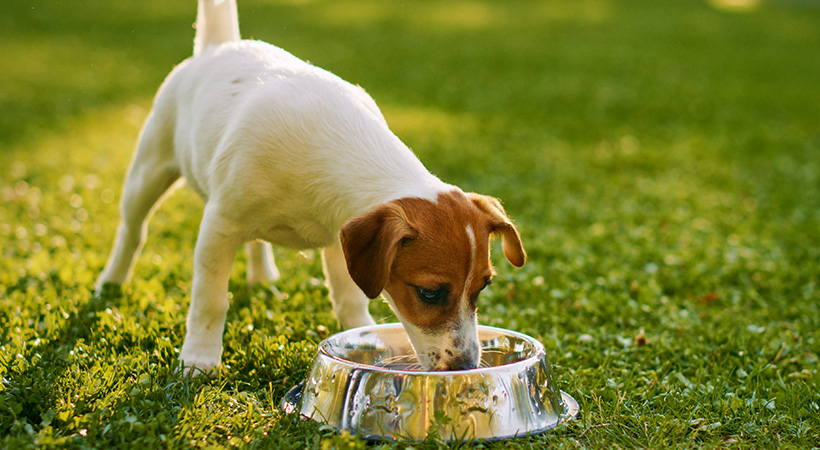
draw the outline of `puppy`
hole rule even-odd
[[[105,283],[125,283],[146,236],[147,220],[160,200],[181,177],[206,202],[194,252],[192,292],[185,339],[179,356],[185,366],[208,372],[220,363],[224,324],[229,305],[227,293],[231,263],[240,244],[247,243],[249,283],[272,282],[279,278],[269,243],[297,249],[319,248],[335,314],[344,328],[375,324],[368,311],[368,300],[383,295],[404,326],[422,367],[427,370],[475,369],[480,361],[475,300],[493,276],[488,241],[491,234],[500,234],[506,260],[519,268],[527,258],[518,232],[497,199],[460,190],[435,178],[391,131],[374,101],[361,89],[270,44],[240,39],[235,0],[199,0],[194,55],[175,68],[161,86],[144,127],[122,192],[121,219],[112,253],[96,285],[98,292]]]

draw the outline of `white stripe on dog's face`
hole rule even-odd
[[[471,301],[469,289],[463,289],[459,303],[458,326],[451,330],[453,355],[448,354],[447,350],[444,351],[452,365],[457,367],[463,365],[469,368],[477,367],[480,357],[480,349],[477,334],[477,318],[475,301]],[[471,225],[467,225],[466,230],[470,245],[470,263],[465,286],[473,286],[476,275],[476,265],[478,254],[475,233]]]

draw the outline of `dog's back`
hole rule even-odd
[[[419,196],[433,199],[444,184],[429,173],[415,156],[390,130],[376,104],[366,92],[331,73],[302,61],[284,50],[264,42],[239,40],[235,0],[200,0],[194,56],[178,66],[166,80],[156,99],[153,114],[173,140],[174,151],[180,171],[189,185],[204,199],[249,206],[252,210],[234,212],[259,217],[259,210],[276,211],[276,217],[260,217],[263,224],[290,223],[310,216],[312,222],[304,225],[308,235],[311,229],[337,230],[348,218],[351,210],[360,211],[400,196],[413,188]],[[284,235],[278,244],[298,247],[326,245],[333,236],[317,232],[315,237],[303,241]],[[256,197],[266,199],[263,206],[247,200]]]

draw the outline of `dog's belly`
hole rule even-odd
[[[264,230],[259,237],[275,245],[286,247],[299,250],[314,248],[325,247],[331,245],[334,240],[334,235],[317,222],[309,221],[300,221],[291,225],[279,224]]]

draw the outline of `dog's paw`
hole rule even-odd
[[[217,365],[216,366],[204,365],[203,366],[197,365],[187,365],[189,364],[181,360],[181,363],[176,372],[184,377],[199,377],[201,376],[209,378],[215,378],[219,374],[221,366]]]
[[[205,375],[211,377],[215,376],[218,372],[218,368],[220,364],[220,350],[214,357],[213,352],[198,351],[190,346],[184,344],[179,357],[180,363],[180,369],[183,374],[187,376],[196,376]]]
[[[219,372],[219,361],[214,362],[210,361],[205,362],[201,361],[192,361],[189,359],[182,359],[180,356],[180,365],[177,370],[181,374],[188,377],[197,376],[204,376],[212,378],[216,376]]]

